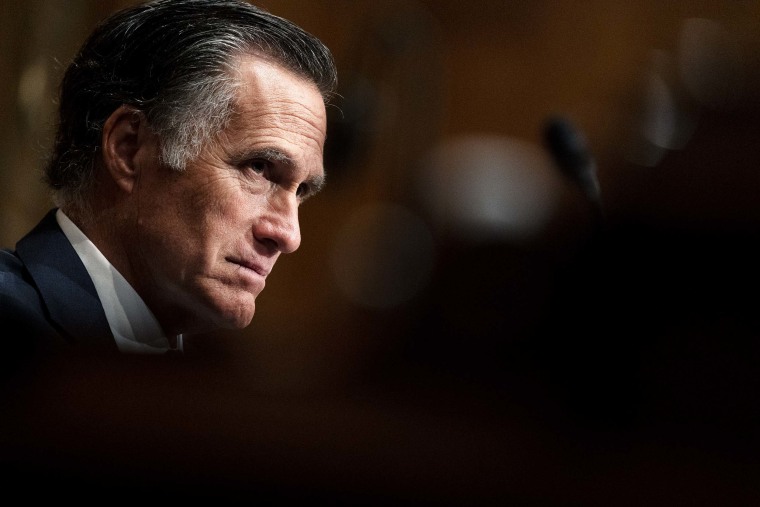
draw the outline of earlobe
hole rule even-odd
[[[101,143],[103,164],[106,172],[117,186],[124,192],[131,193],[134,188],[138,178],[140,170],[137,154],[141,147],[141,143],[145,142],[145,135],[141,135],[141,129],[144,133],[146,128],[145,119],[141,112],[129,106],[122,105],[111,114],[104,124]]]

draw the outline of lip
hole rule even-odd
[[[249,270],[253,271],[257,274],[264,278],[268,277],[270,270],[265,268],[259,264],[252,261],[241,259],[236,259],[232,258],[227,260]]]
[[[244,279],[248,280],[246,284],[252,283],[257,285],[260,284],[265,283],[266,278],[270,272],[272,268],[267,268],[256,262],[248,259],[232,258],[227,258],[226,260],[231,263],[237,265],[240,269],[239,273]]]

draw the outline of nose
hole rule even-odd
[[[298,201],[294,194],[287,192],[281,192],[269,200],[266,212],[257,221],[254,226],[254,236],[261,242],[266,244],[271,248],[282,253],[292,253],[299,248],[301,240],[300,227],[298,217]]]

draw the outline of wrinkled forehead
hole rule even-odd
[[[312,89],[320,97],[320,101],[326,106],[329,101],[330,97],[322,92],[316,82],[306,73],[293,68],[286,63],[275,57],[260,50],[254,49],[248,52],[233,55],[227,63],[228,71],[232,79],[238,83],[245,80],[245,74],[252,71],[256,71],[264,73],[268,70],[277,70],[281,75],[286,76],[290,79],[301,82],[304,88]]]
[[[237,82],[232,100],[233,110],[237,115],[258,117],[262,115],[281,115],[280,120],[302,122],[304,126],[316,130],[324,137],[326,133],[326,113],[325,100],[316,84],[303,75],[294,72],[271,58],[255,54],[238,57],[233,71]]]

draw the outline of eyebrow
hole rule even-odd
[[[262,158],[279,162],[289,167],[293,167],[295,164],[291,157],[284,152],[280,150],[273,148],[265,148],[265,149],[253,151],[248,158]]]

